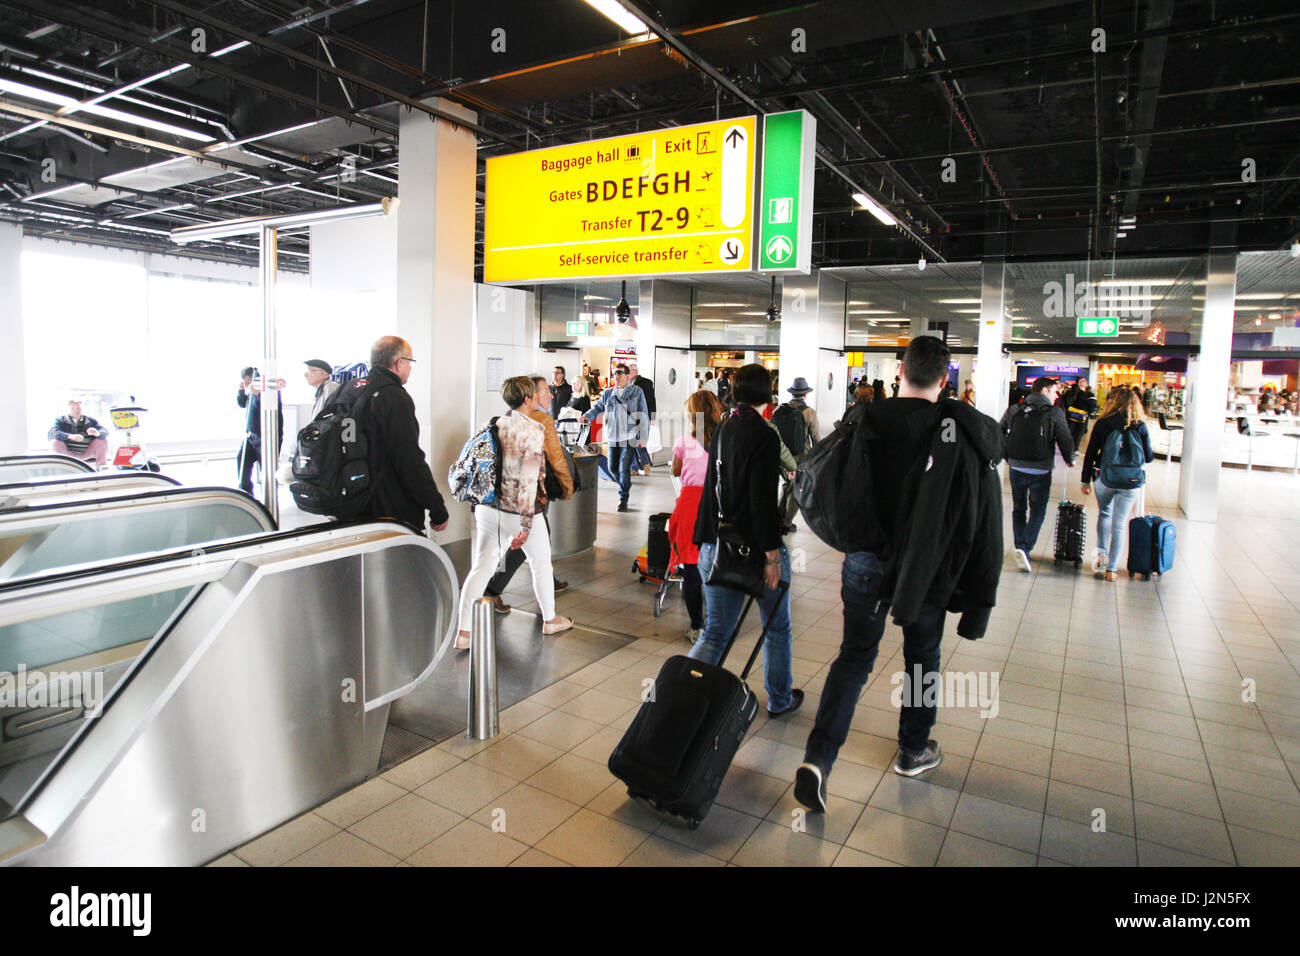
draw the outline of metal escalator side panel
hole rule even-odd
[[[422,537],[414,537],[396,546],[373,549],[364,553],[363,609],[366,709],[374,709],[406,695],[432,673],[452,645],[458,624],[459,590],[456,572],[445,552]],[[412,560],[412,548],[430,552],[433,561]],[[434,621],[429,620],[431,601]]]
[[[365,555],[387,547],[406,552],[407,562],[450,567],[439,547],[409,532],[371,528],[348,543],[325,541],[291,555],[260,554],[234,562],[221,580],[208,583],[163,639],[156,641],[75,750],[70,751],[21,812],[50,839],[12,861],[17,864],[193,865],[207,861],[362,781],[378,767],[389,706],[367,706],[362,617]],[[375,630],[371,639],[401,640]]]
[[[0,473],[0,511],[58,499],[73,501],[83,498],[133,494],[148,490],[158,490],[179,487],[180,483],[172,478],[153,472],[87,473],[70,476],[54,476],[20,482],[6,482]]]

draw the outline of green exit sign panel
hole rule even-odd
[[[797,110],[763,117],[762,170],[758,245],[760,271],[810,273],[811,264],[811,243],[816,135],[816,121],[806,110]]]
[[[1077,337],[1113,337],[1119,335],[1119,317],[1078,317],[1077,322]]]
[[[591,327],[589,322],[583,321],[568,321],[566,324],[566,335],[571,336],[586,336],[591,334]]]

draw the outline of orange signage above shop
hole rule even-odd
[[[756,118],[739,118],[487,158],[486,164],[484,281],[489,282],[526,282],[751,270],[752,251]]]

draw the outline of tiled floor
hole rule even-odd
[[[616,515],[610,485],[602,489],[598,551],[561,563],[561,575],[575,582],[558,606],[579,621],[633,634],[637,641],[504,711],[499,739],[475,743],[459,735],[224,857],[222,865],[960,865],[1300,865],[1300,615],[1300,501],[1292,475],[1224,471],[1219,522],[1189,524],[1175,506],[1178,464],[1149,468],[1149,509],[1175,519],[1179,535],[1176,570],[1157,583],[1123,579],[1112,585],[1050,564],[1050,514],[1031,575],[1006,567],[990,632],[978,643],[945,636],[943,669],[1000,674],[999,715],[983,720],[975,709],[941,708],[934,734],[946,753],[943,765],[923,779],[903,779],[890,772],[898,713],[890,707],[891,675],[901,667],[901,634],[890,625],[874,677],[860,700],[852,733],[829,780],[830,813],[805,816],[792,798],[792,780],[840,634],[839,556],[802,530],[789,540],[799,569],[792,584],[796,683],[808,692],[804,713],[789,721],[757,719],[706,822],[694,833],[663,822],[629,802],[604,762],[637,708],[642,680],[654,677],[664,657],[684,651],[685,615],[675,594],[663,619],[652,617],[652,589],[627,572],[652,512],[670,509],[672,493],[666,474],[635,480],[632,514]],[[507,598],[531,610],[526,574]]]

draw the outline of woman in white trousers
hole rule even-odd
[[[501,489],[494,504],[475,507],[475,537],[471,569],[462,587],[459,612],[460,629],[456,642],[457,649],[468,649],[474,600],[482,595],[507,548],[522,548],[527,558],[546,636],[572,628],[572,620],[556,614],[550,542],[547,527],[543,521],[534,533],[533,525],[539,502],[544,501],[545,425],[525,414],[521,407],[532,400],[536,388],[532,379],[522,375],[503,382],[502,393],[511,411],[497,420]]]

